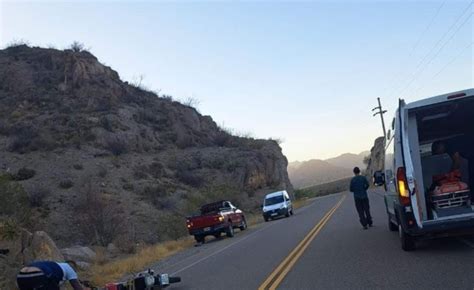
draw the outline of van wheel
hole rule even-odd
[[[391,221],[390,217],[388,217],[388,226],[390,231],[398,231],[398,226]]]
[[[401,243],[402,249],[405,251],[411,251],[415,250],[416,247],[415,238],[407,234],[403,229],[401,225],[398,225],[398,229]]]
[[[269,218],[268,217],[264,217],[264,221],[267,222],[268,222]]]
[[[234,235],[234,230],[231,223],[230,223],[226,231],[226,236],[229,237],[233,237]]]
[[[290,214],[293,215],[294,215],[293,209],[291,209]]]
[[[290,217],[290,212],[288,209],[285,215],[285,217]]]

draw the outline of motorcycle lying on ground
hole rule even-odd
[[[98,287],[94,286],[88,281],[82,281],[82,284],[92,290],[160,290],[166,288],[172,284],[181,282],[181,277],[173,277],[166,274],[155,274],[153,270],[149,269],[136,275],[132,278],[124,282],[111,283],[107,283],[104,287]]]

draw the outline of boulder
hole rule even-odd
[[[31,244],[23,250],[24,258],[24,262],[28,263],[34,260],[44,260],[63,261],[64,257],[59,250],[54,242],[49,236],[48,234],[43,231],[38,231],[33,234],[31,240]]]
[[[61,252],[65,259],[66,260],[71,260],[77,262],[85,262],[89,263],[93,261],[96,257],[96,253],[91,249],[89,247],[77,246],[73,246],[73,247],[61,249]]]

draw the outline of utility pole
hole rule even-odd
[[[387,111],[382,109],[382,107],[381,102],[379,97],[377,98],[378,102],[378,107],[373,108],[372,111],[377,111],[372,115],[375,116],[379,114],[381,118],[383,132],[385,140],[387,139],[386,130],[384,121],[383,114],[387,112]]]

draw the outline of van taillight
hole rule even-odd
[[[406,206],[410,204],[410,198],[407,180],[406,179],[406,175],[405,168],[400,166],[397,170],[397,187],[401,204]]]

